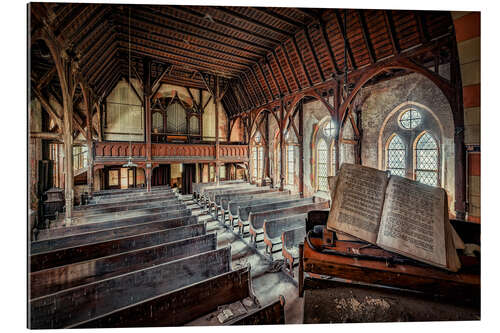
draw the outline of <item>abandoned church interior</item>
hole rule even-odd
[[[28,306],[28,328],[70,328],[244,325],[368,322],[481,320],[480,303],[481,150],[480,144],[480,12],[312,8],[60,3],[28,3]]]

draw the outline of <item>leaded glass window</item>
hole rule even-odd
[[[405,177],[406,169],[406,147],[404,143],[399,135],[395,135],[389,143],[388,147],[387,160],[387,164],[386,168],[392,175],[396,175],[400,176]]]
[[[256,147],[252,147],[252,176],[253,178],[257,178],[257,149]]]
[[[320,139],[317,149],[317,160],[318,170],[317,174],[318,184],[318,190],[323,191],[328,191],[328,178],[327,180],[328,172],[328,148],[324,139]]]
[[[258,146],[258,178],[262,178],[263,176],[264,155],[264,147],[260,146],[259,148]]]
[[[411,109],[406,111],[401,115],[400,122],[401,126],[406,129],[413,129],[420,125],[421,121],[422,120],[421,115],[418,111],[414,109]]]
[[[335,123],[332,118],[332,120],[330,120],[323,129],[324,133],[325,136],[329,137],[329,138],[334,136],[335,130]]]
[[[290,184],[294,184],[294,146],[288,146],[287,149],[287,161],[288,165],[287,172],[287,183]]]
[[[439,162],[438,145],[436,141],[430,134],[426,132],[420,138],[417,143],[416,148],[416,180],[428,185],[437,186],[439,181],[438,175],[439,173]]]
[[[259,131],[257,131],[254,137],[254,141],[257,143],[260,143],[261,141],[261,135]]]

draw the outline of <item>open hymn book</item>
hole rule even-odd
[[[460,239],[449,222],[446,193],[444,189],[430,186],[405,178],[393,175],[389,177],[387,172],[359,165],[343,163],[340,169],[339,175],[330,179],[332,190],[332,204],[327,223],[327,229],[340,232],[339,239],[344,234],[369,242],[387,250],[442,268],[455,272],[459,270],[461,265],[455,248],[461,247]]]

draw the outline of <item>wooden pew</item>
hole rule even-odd
[[[233,201],[233,208],[235,203],[261,199],[270,198],[275,198],[281,196],[289,195],[289,191],[279,191],[276,189],[272,189],[259,193],[260,192],[254,193],[246,193],[231,195],[227,197],[222,197],[220,207],[222,217],[222,221],[225,223],[226,220],[229,219],[230,210],[229,209],[229,203]],[[235,215],[237,214],[237,209],[234,209]]]
[[[39,298],[31,299],[29,303],[30,319],[30,329],[66,328],[81,325],[85,322],[115,314],[125,308],[136,305],[141,305],[150,299],[228,272],[231,270],[231,251],[229,247],[220,249],[196,255],[136,271],[100,281],[65,290]],[[191,300],[202,306],[203,296],[210,292],[210,288],[201,289]],[[158,314],[148,306],[150,315],[144,317],[149,317]],[[183,304],[186,298],[176,298],[175,302]],[[162,315],[169,318],[171,316],[166,313],[171,313],[170,309]],[[162,307],[166,307],[165,302]]]
[[[126,202],[119,204],[111,205],[107,207],[93,207],[90,209],[77,211],[73,212],[73,217],[93,216],[94,215],[111,213],[127,211],[157,207],[162,206],[167,206],[175,204],[180,204],[180,201],[176,198],[160,198],[162,199],[150,201],[150,200],[138,203],[132,202]]]
[[[155,197],[163,195],[169,195],[176,194],[171,190],[166,190],[164,191],[146,192],[134,193],[130,194],[116,195],[109,197],[100,197],[94,198],[89,201],[89,204],[116,203],[143,198],[148,198]]]
[[[145,198],[141,198],[132,200],[117,202],[106,203],[96,204],[91,204],[79,206],[75,206],[73,210],[73,214],[78,213],[83,213],[90,210],[107,208],[114,207],[118,207],[123,206],[124,203],[132,205],[137,204],[161,201],[178,198],[173,193],[168,195],[164,194],[158,195]]]
[[[280,295],[279,299],[275,301],[270,304],[260,308],[232,321],[224,323],[230,325],[274,325],[285,324],[285,313],[284,309],[285,303],[285,298]]]
[[[265,211],[272,211],[293,206],[300,204],[314,203],[314,197],[306,198],[302,198],[292,198],[287,200],[283,200],[271,202],[267,202],[261,203],[245,206],[240,206],[238,209],[238,222],[239,234],[245,234],[245,228],[250,225],[250,215],[253,211],[254,214]],[[256,228],[261,229],[263,224],[263,220],[261,225],[255,227]]]
[[[257,187],[252,185],[250,186],[242,186],[237,188],[226,190],[214,191],[209,193],[209,213],[212,213],[212,208],[216,213],[220,207],[220,196],[228,196],[240,194],[251,193],[261,193],[264,191],[269,191],[270,189],[268,186],[264,187]]]
[[[216,182],[211,182],[209,183],[193,183],[193,198],[198,199],[202,193],[201,193],[203,188],[217,185]],[[244,183],[247,181],[241,180],[230,180],[226,181],[220,181],[220,185],[229,184],[235,184]]]
[[[145,268],[201,253],[217,249],[217,237],[215,233],[211,233],[206,235],[177,241],[169,243],[165,243],[150,247],[138,249],[95,259],[39,271],[30,274],[30,299],[37,298],[58,292],[69,288],[73,288],[78,286],[103,280],[133,271],[140,270]]]
[[[139,303],[121,309],[114,312],[74,326],[78,328],[151,327],[179,326],[217,310],[219,306],[234,302],[249,297],[254,298],[251,288],[250,267],[245,267],[240,269],[221,274],[184,287],[177,290],[165,293]]]
[[[252,186],[247,186],[247,184],[227,184],[229,185],[224,185],[215,187],[205,188],[202,195],[200,197],[200,201],[199,201],[202,206],[202,207],[206,208],[208,207],[210,202],[210,198],[209,197],[212,192],[216,192],[218,193],[230,190],[239,189],[243,187],[247,187],[256,188],[253,184]]]
[[[229,218],[231,226],[235,226],[239,219],[239,210],[248,207],[277,202],[288,201],[298,199],[300,199],[300,195],[296,194],[294,195],[284,194],[280,194],[283,192],[279,192],[274,196],[268,197],[270,196],[261,197],[254,199],[246,201],[232,201],[228,204]]]
[[[95,191],[91,194],[94,196],[102,196],[118,194],[129,193],[134,193],[145,192],[148,190],[145,188],[130,188],[128,189],[111,189],[105,190]],[[151,190],[154,191],[171,189],[172,188],[168,185],[162,185],[158,186],[152,186]]]
[[[300,214],[271,220],[265,219],[263,226],[264,242],[266,245],[266,252],[272,254],[273,252],[274,246],[282,244],[282,240],[281,237],[283,232],[301,227],[305,227],[305,223],[307,216],[306,212],[305,214]]]
[[[257,236],[263,234],[263,229],[264,221],[267,219],[271,220],[298,214],[305,213],[312,210],[327,209],[329,208],[329,201],[318,198],[310,198],[314,200],[292,203],[291,205],[281,204],[281,203],[277,205],[281,207],[271,208],[268,210],[263,210],[259,208],[255,211],[250,212],[248,220],[249,230],[251,236],[251,240],[255,244],[257,241]],[[242,231],[244,226],[242,222]]]
[[[85,215],[77,218],[74,218],[72,223],[78,224],[82,224],[103,223],[108,221],[112,221],[118,219],[133,218],[139,216],[143,216],[164,213],[172,211],[178,211],[187,209],[186,205],[177,201],[169,201],[168,204],[162,205],[154,205],[151,207],[128,210],[114,212],[108,213],[101,213],[89,215]]]
[[[117,227],[129,226],[146,222],[165,220],[173,218],[189,216],[191,215],[191,209],[182,209],[180,210],[175,210],[167,212],[163,212],[132,217],[118,219],[102,222],[82,224],[56,228],[41,230],[38,235],[37,241],[47,240],[48,239],[61,237],[100,230],[109,229]]]
[[[52,251],[35,254],[29,256],[29,260],[30,272],[34,272],[83,261],[90,260],[129,251],[135,249],[144,248],[188,238],[205,235],[206,233],[206,227],[205,223],[195,224],[156,231],[146,232],[139,228],[141,233],[128,236],[122,236],[109,240],[70,247]]]
[[[62,237],[33,242],[30,245],[30,254],[39,254],[43,252],[47,252],[65,248],[110,240],[122,237],[130,236],[148,232],[156,231],[174,228],[182,226],[192,225],[198,223],[198,216],[181,216],[179,217],[154,221],[149,221],[141,223],[101,230]]]
[[[293,267],[299,257],[299,251],[298,247],[300,243],[304,241],[304,238],[306,234],[306,227],[304,226],[294,229],[285,231],[282,235],[282,254],[289,271],[288,272],[292,277],[294,276]]]
[[[278,191],[277,189],[273,189],[267,186],[262,187],[246,191],[229,193],[217,195],[215,198],[215,210],[214,214],[216,219],[219,219],[219,215],[222,215],[222,222],[225,223],[225,221],[227,210],[227,206],[228,202],[234,198],[238,198],[242,196],[246,196],[253,195],[271,193],[277,193]]]

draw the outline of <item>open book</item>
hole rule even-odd
[[[460,240],[449,221],[446,193],[444,189],[430,186],[405,178],[393,175],[389,177],[387,172],[359,165],[349,164],[344,163],[341,167],[338,177],[330,179],[332,191],[332,204],[327,223],[327,228],[368,242],[390,251],[442,268],[452,271],[458,271],[461,265],[456,250]]]

